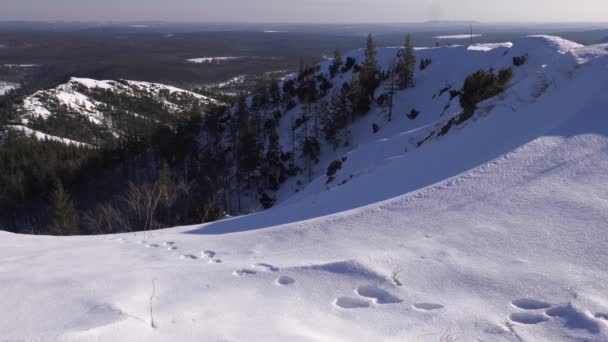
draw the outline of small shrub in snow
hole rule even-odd
[[[429,66],[432,64],[432,60],[430,59],[423,59],[425,58],[421,59],[419,68],[420,68],[421,71],[423,71]]]
[[[523,56],[517,56],[513,57],[513,65],[518,67],[524,65],[527,61],[528,57],[525,55],[521,55]]]
[[[329,166],[326,173],[328,179],[326,183],[327,184],[331,183],[335,178],[334,177],[337,172],[342,168],[343,162],[339,160],[334,160]]]
[[[513,72],[511,68],[504,68],[506,69],[501,69],[497,75],[492,71],[480,70],[471,75],[468,76],[465,80],[460,99],[460,103],[466,117],[465,120],[472,115],[476,108],[477,104],[485,100],[493,97],[503,92],[506,85],[513,77]]]
[[[380,130],[380,126],[378,124],[374,123],[373,125],[372,123],[372,129],[374,134],[378,132]]]
[[[261,194],[260,199],[260,203],[263,207],[264,209],[268,209],[272,207],[275,203],[277,198],[269,196],[268,194],[264,192],[264,193]]]
[[[412,109],[407,115],[408,118],[412,120],[416,119],[419,116],[420,112],[418,110],[414,109]]]

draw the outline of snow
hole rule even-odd
[[[92,147],[91,145],[79,142],[65,138],[49,135],[42,132],[37,131],[25,126],[17,125],[7,125],[6,128],[17,130],[23,132],[25,135],[33,137],[38,140],[47,140],[59,142],[70,145],[75,145],[81,147]]]
[[[69,82],[48,90],[42,90],[24,98],[23,103],[18,109],[22,124],[27,125],[30,119],[39,117],[46,118],[53,115],[53,111],[57,104],[66,106],[76,113],[85,117],[91,122],[97,125],[109,128],[114,136],[118,137],[119,133],[113,129],[110,118],[106,117],[98,108],[106,107],[104,103],[97,101],[85,94],[80,87],[84,86],[92,90],[98,89],[131,95],[137,95],[154,93],[159,94],[163,91],[167,91],[171,94],[178,94],[182,96],[191,96],[205,103],[219,103],[216,100],[193,92],[171,86],[155,83],[125,80],[121,81],[107,80],[96,80],[85,78],[77,78],[73,77]],[[162,100],[165,106],[176,113],[180,108],[177,104],[159,97],[159,101]],[[129,114],[138,117],[147,117],[142,113],[129,112]]]
[[[433,38],[440,39],[466,39],[480,37],[483,35],[479,34],[472,34],[474,35],[468,34],[460,34],[456,35],[452,35],[436,36]]]
[[[197,58],[187,59],[187,61],[194,63],[215,63],[224,61],[235,60],[244,58],[246,57],[238,57],[231,56],[227,57],[207,57]]]
[[[445,333],[466,341],[608,341],[608,296],[604,288],[608,280],[608,186],[608,121],[606,117],[608,82],[608,52],[597,47],[584,47],[551,37],[529,37],[488,50],[459,47],[419,50],[418,56],[434,60],[427,70],[416,73],[417,88],[399,92],[394,120],[388,123],[379,109],[352,127],[353,144],[324,159],[301,191],[267,211],[206,224],[147,232],[90,237],[26,236],[0,232],[0,286],[6,311],[0,311],[1,338],[16,340],[274,341],[439,341]],[[436,94],[448,82],[459,88],[465,76],[479,68],[510,66],[512,57],[526,54],[529,62],[515,70],[515,77],[504,94],[482,103],[474,119],[418,147],[416,143],[459,111],[456,107],[441,115],[449,96]],[[333,183],[325,184],[324,167],[336,156],[348,157]],[[389,65],[397,49],[379,49],[379,62]],[[422,114],[414,121],[403,116],[414,105]],[[382,123],[380,133],[371,136],[370,122]],[[156,328],[151,327],[150,305]],[[351,54],[361,59],[361,50]]]
[[[512,48],[513,44],[509,42],[505,43],[494,43],[474,44],[470,45],[466,48],[469,50],[476,51],[490,51],[497,48],[503,47],[508,48]]]
[[[6,82],[0,81],[0,96],[4,95],[10,91],[14,89],[16,89],[20,87],[20,85],[19,84]]]
[[[4,64],[4,67],[15,68],[31,68],[40,66],[40,64]]]

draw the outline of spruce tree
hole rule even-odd
[[[410,35],[407,35],[405,41],[404,48],[401,55],[401,59],[398,66],[399,72],[399,89],[411,88],[415,86],[414,77],[414,73],[416,65],[416,58],[414,53],[414,49],[412,44]]]
[[[61,235],[75,235],[79,233],[79,216],[74,204],[69,194],[65,190],[61,181],[57,180],[55,183],[55,187],[53,191],[51,200],[52,220],[52,228]]]
[[[330,76],[330,78],[334,78],[340,69],[343,64],[343,59],[341,54],[339,50],[335,50],[333,61],[329,68]]]
[[[359,75],[359,85],[361,88],[361,96],[366,97],[371,101],[374,97],[374,93],[380,82],[378,75],[379,71],[377,61],[377,55],[376,46],[371,33],[368,35],[365,53],[365,60]],[[363,111],[369,110],[370,101],[367,105],[360,108]],[[361,102],[364,99],[360,99]]]

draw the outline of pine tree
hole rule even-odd
[[[79,216],[74,204],[69,194],[65,190],[60,180],[55,181],[55,187],[52,194],[51,204],[52,216],[52,228],[58,233],[64,235],[75,235],[79,233]]]
[[[414,49],[412,44],[410,35],[407,35],[405,41],[404,48],[401,54],[401,59],[398,66],[399,74],[399,89],[411,88],[415,86],[414,77],[414,73],[416,65],[416,58],[414,53]]]
[[[335,50],[333,61],[329,68],[330,76],[330,78],[334,78],[340,69],[343,64],[343,59],[341,54],[339,50]]]
[[[377,55],[376,46],[371,33],[368,35],[365,53],[365,60],[359,75],[359,84],[361,88],[361,95],[373,100],[374,97],[374,93],[380,82],[378,75],[379,74],[379,70],[377,62]],[[367,109],[369,111],[369,105]]]
[[[393,101],[396,90],[396,68],[393,64],[387,72],[388,74],[388,79],[385,88],[387,96],[388,116],[389,123],[392,119],[393,107]]]

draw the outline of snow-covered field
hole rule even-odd
[[[0,313],[0,337],[7,340],[47,341],[446,341],[447,334],[462,341],[608,341],[608,172],[608,52],[605,45],[588,47],[551,37],[527,37],[508,45],[461,47],[419,50],[420,55],[433,57],[432,67],[417,76],[418,87],[398,95],[398,112],[407,112],[414,102],[424,115],[419,122],[396,118],[392,123],[384,123],[379,135],[358,139],[345,156],[349,157],[330,186],[321,172],[300,192],[267,211],[199,226],[181,227],[145,233],[65,238],[0,234],[0,289],[3,298]],[[475,120],[453,129],[448,134],[415,148],[417,141],[459,109],[452,108],[441,115],[442,103],[431,102],[433,92],[479,68],[509,66],[512,57],[527,54],[529,63],[515,70],[515,77],[505,93],[482,104]],[[361,137],[357,130],[369,129],[369,122],[363,122],[352,134]],[[375,112],[369,120],[378,120],[385,114]]]
[[[460,34],[458,35],[452,35],[436,36],[433,38],[440,39],[465,39],[479,37],[483,36],[480,34],[472,34],[474,35],[468,34]]]
[[[5,64],[2,66],[10,68],[31,68],[38,67],[41,65],[37,64]]]
[[[233,60],[241,59],[247,57],[226,56],[228,57],[207,57],[197,58],[187,59],[188,62],[197,63],[218,63]]]
[[[0,81],[0,96],[3,95],[12,90],[15,89],[19,88],[19,84],[11,83]]]

